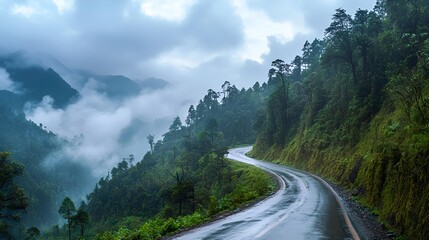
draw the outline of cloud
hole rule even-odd
[[[59,14],[63,14],[65,12],[72,10],[74,7],[74,0],[52,0],[52,2],[56,5]]]
[[[367,9],[372,9],[376,2],[376,0],[355,1],[343,0],[318,0],[320,1],[306,0],[297,1],[289,0],[271,0],[267,5],[267,2],[263,0],[246,0],[250,8],[255,10],[264,11],[271,20],[275,22],[287,21],[304,25],[307,30],[316,37],[321,38],[324,32],[324,29],[328,27],[330,23],[332,15],[337,8],[345,8],[349,14],[353,14],[358,8]]]
[[[3,23],[0,29],[3,39],[0,48],[14,50],[26,49],[32,51],[50,53],[67,65],[76,68],[82,68],[108,74],[124,74],[136,78],[148,77],[147,70],[141,66],[156,63],[161,66],[168,64],[173,65],[189,72],[200,65],[225,56],[242,64],[249,60],[255,61],[262,64],[263,56],[269,53],[269,38],[274,37],[282,44],[292,44],[297,35],[307,36],[308,39],[321,38],[325,29],[328,25],[336,7],[345,7],[351,14],[359,6],[370,9],[376,0],[354,1],[343,0],[299,1],[272,0],[268,3],[261,0],[235,0],[231,1],[185,0],[172,1],[160,0],[128,0],[121,1],[89,0],[34,0],[15,3],[1,2],[0,19]],[[12,14],[15,6],[17,15]]]
[[[178,110],[185,112],[190,103],[183,100],[182,91],[178,92],[176,88],[167,88],[163,90],[151,92],[143,92],[138,96],[121,101],[115,101],[96,91],[97,85],[95,81],[91,80],[80,90],[81,98],[76,102],[63,109],[53,109],[53,99],[46,95],[41,102],[35,105],[27,105],[25,113],[27,118],[37,123],[42,123],[48,131],[52,131],[73,144],[64,146],[63,153],[72,161],[78,162],[89,169],[93,170],[92,174],[96,177],[102,177],[124,157],[134,153],[137,159],[143,156],[148,147],[145,140],[147,135],[154,134],[159,138],[176,115],[173,114]],[[54,158],[48,158],[49,163],[55,163]],[[124,136],[125,132],[129,136]]]
[[[213,1],[209,0],[202,0],[194,5],[190,11],[182,27],[183,31],[190,42],[185,43],[195,48],[200,48],[211,51],[221,51],[226,48],[227,49],[236,48],[242,43],[243,39],[242,21],[236,13],[234,8],[230,3],[230,1],[224,0]]]
[[[117,141],[121,132],[131,121],[131,114],[128,109],[120,108],[115,109],[112,104],[101,96],[97,95],[90,95],[84,97],[79,101],[63,110],[61,109],[54,109],[52,106],[52,99],[46,96],[41,103],[33,108],[27,110],[26,114],[28,118],[35,122],[40,122],[44,124],[48,130],[55,132],[60,136],[71,141],[78,139],[79,141],[73,143],[77,145],[73,147],[74,151],[71,152],[67,145],[65,153],[73,153],[68,156],[73,160],[79,160],[84,159],[86,162],[82,164],[94,170],[94,174],[98,175],[101,170],[104,174],[113,167],[120,157],[116,155],[117,147]]]
[[[28,18],[34,15],[35,14],[40,13],[39,10],[38,10],[33,7],[27,5],[15,4],[12,8],[12,13],[15,15],[20,15]]]
[[[244,41],[243,23],[241,18],[237,13],[233,5],[228,1],[215,1],[204,0],[196,3],[189,9],[187,17],[181,22],[178,33],[181,34],[181,44],[159,55],[155,58],[155,62],[160,65],[174,65],[189,70],[197,68],[198,66],[221,56],[228,55],[240,48]]]
[[[0,90],[7,90],[12,92],[16,92],[16,86],[14,82],[10,79],[9,74],[4,68],[0,68]]]
[[[171,21],[181,21],[186,17],[187,11],[193,4],[195,4],[196,0],[177,0],[173,1],[163,0],[148,0],[146,1],[142,1],[140,5],[140,9],[142,13],[148,16],[153,17],[157,17]]]
[[[262,56],[264,63],[269,63],[270,65],[272,61],[276,59],[282,59],[287,62],[291,62],[295,57],[297,55],[301,55],[303,46],[306,40],[311,41],[314,39],[308,39],[308,36],[304,34],[299,34],[294,37],[294,39],[287,43],[283,43],[274,37],[269,37],[268,42],[270,51]]]
[[[251,8],[245,0],[235,0],[235,5],[239,14],[245,23],[244,25],[244,29],[246,37],[245,43],[238,53],[239,57],[243,60],[250,59],[261,63],[262,61],[261,57],[270,51],[268,44],[268,37],[276,37],[281,43],[286,43],[292,40],[296,34],[308,33],[308,31],[302,21],[302,17],[293,20],[291,19],[283,19],[280,21],[273,21],[270,17],[270,12],[264,11],[261,9]],[[282,14],[288,15],[285,10]]]

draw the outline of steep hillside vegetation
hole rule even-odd
[[[429,239],[429,231],[429,136],[429,3],[425,1],[386,0],[378,2],[373,11],[358,10],[353,17],[340,8],[335,13],[323,39],[305,43],[302,56],[297,56],[291,64],[278,60],[274,62],[269,74],[271,81],[278,81],[277,89],[271,96],[266,107],[264,123],[252,154],[257,157],[294,165],[318,173],[356,190],[359,199],[379,213],[380,219],[410,239]]]

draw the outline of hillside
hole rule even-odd
[[[77,100],[79,93],[74,89],[56,72],[51,68],[45,68],[39,65],[26,62],[25,57],[19,53],[0,56],[0,68],[3,68],[8,74],[11,81],[15,84],[17,94],[22,100],[20,101],[27,102],[38,103],[42,100],[44,96],[50,96],[54,101],[53,106],[57,108],[63,108],[73,101]]]
[[[16,93],[6,90],[0,90],[0,152],[10,152],[12,159],[25,167],[23,176],[17,180],[18,184],[23,187],[30,200],[30,204],[20,223],[14,224],[22,228],[36,226],[43,229],[57,222],[58,218],[56,209],[60,198],[67,192],[69,194],[79,192],[83,181],[88,180],[89,173],[78,164],[70,163],[53,165],[47,169],[45,162],[56,153],[60,151],[67,143],[52,132],[48,132],[44,127],[26,119],[23,109],[26,102],[39,103],[46,94],[54,99],[54,107],[64,107],[73,101],[79,96],[78,92],[70,87],[54,70],[26,64],[20,54],[15,54],[1,57],[0,65],[9,75],[10,80],[14,82]],[[77,176],[68,170],[74,169],[81,173]]]
[[[24,215],[23,213],[21,223],[17,224],[20,228],[28,228],[34,226],[44,229],[56,223],[59,218],[57,212],[59,201],[65,194],[75,194],[81,190],[82,184],[89,180],[90,173],[78,163],[65,162],[62,164],[53,164],[48,168],[46,165],[46,160],[61,149],[67,143],[60,139],[54,133],[45,131],[43,127],[25,119],[24,114],[0,103],[0,152],[10,152],[13,160],[24,165],[25,168],[23,177],[17,179],[17,183],[24,189],[30,200],[30,204]]]
[[[176,117],[165,134],[157,142],[152,134],[147,137],[151,150],[138,160],[132,155],[124,159],[96,184],[95,188],[87,197],[88,201],[84,208],[89,214],[91,220],[88,224],[85,236],[97,239],[116,239],[121,238],[154,239],[194,225],[203,223],[219,213],[233,210],[255,199],[268,194],[275,188],[275,182],[268,174],[249,166],[232,162],[224,158],[227,147],[237,143],[254,142],[257,133],[252,127],[255,123],[254,115],[272,90],[273,86],[256,84],[253,88],[239,90],[228,82],[224,82],[223,91],[218,93],[210,89],[196,107],[191,105],[184,125],[180,118]],[[49,239],[65,239],[67,230],[64,225],[57,233],[49,232],[43,235]],[[77,231],[73,230],[72,235],[77,236]]]
[[[270,98],[266,107],[264,124],[259,134],[252,154],[257,157],[299,167],[321,175],[348,188],[358,201],[371,208],[381,221],[401,234],[406,239],[428,239],[429,211],[429,161],[429,28],[429,4],[425,1],[379,1],[373,11],[358,10],[353,17],[341,9],[336,10],[330,25],[326,30],[324,39],[305,43],[302,56],[297,56],[291,64],[278,60],[274,61],[269,74],[270,80],[278,82],[278,88]]]
[[[0,152],[7,152],[11,154],[11,160],[24,165],[24,174],[15,181],[23,188],[29,199],[29,206],[24,213],[20,222],[10,221],[14,228],[14,235],[23,238],[25,234],[25,229],[36,227],[43,231],[59,222],[60,218],[58,210],[61,199],[66,195],[76,198],[81,198],[86,194],[96,181],[93,177],[92,169],[83,166],[85,159],[81,156],[73,156],[67,153],[68,149],[77,149],[80,143],[76,139],[66,140],[49,130],[42,123],[35,123],[26,116],[24,111],[31,107],[27,103],[38,104],[48,95],[52,98],[53,107],[60,111],[65,111],[70,105],[79,101],[82,97],[78,91],[74,89],[52,68],[48,64],[54,64],[79,87],[78,80],[84,84],[95,80],[94,89],[99,93],[105,95],[110,101],[123,100],[138,96],[143,89],[156,90],[165,87],[168,83],[160,79],[149,80],[144,87],[124,76],[101,75],[85,71],[78,71],[70,70],[55,59],[44,62],[37,57],[23,52],[16,52],[11,54],[0,55],[1,80],[6,83],[0,86],[7,89],[0,89]],[[136,132],[143,131],[145,122],[135,120],[121,135],[120,140],[124,145],[136,138]]]

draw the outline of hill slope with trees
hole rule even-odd
[[[54,100],[53,105],[56,108],[63,108],[79,98],[79,94],[77,90],[73,89],[56,71],[48,67],[43,67],[37,64],[28,62],[24,54],[18,52],[12,54],[0,56],[0,68],[7,73],[8,77],[13,83],[17,95],[22,103],[30,102],[31,103],[39,103],[45,96],[49,96]]]
[[[135,163],[135,157],[131,155],[122,161],[97,183],[93,192],[88,195],[88,203],[85,209],[90,215],[89,231],[87,236],[102,239],[156,239],[162,236],[206,221],[216,214],[228,210],[233,210],[248,202],[268,194],[274,190],[276,184],[272,178],[261,170],[229,161],[225,157],[227,147],[237,143],[254,142],[256,135],[253,125],[257,125],[253,116],[257,115],[258,106],[262,106],[272,88],[265,84],[260,87],[258,83],[252,88],[239,90],[228,82],[224,82],[220,93],[210,89],[196,107],[190,106],[184,125],[180,118],[176,117],[169,128],[168,132],[163,135],[161,140],[155,141],[153,134],[147,137],[151,150],[139,161]],[[63,233],[57,236],[66,236],[64,227]]]
[[[257,157],[288,164],[320,174],[348,187],[361,202],[372,208],[382,221],[410,239],[429,239],[429,204],[429,56],[429,2],[421,0],[405,1],[384,0],[378,2],[373,11],[359,10],[352,16],[341,9],[337,9],[323,39],[305,43],[302,54],[288,64],[281,60],[275,60],[269,73],[269,80],[278,82],[276,91],[271,95],[266,106],[264,121],[252,154]]]

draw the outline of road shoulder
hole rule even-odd
[[[362,239],[369,239],[373,240],[384,239],[396,239],[396,234],[391,232],[381,223],[377,221],[377,217],[368,209],[364,207],[354,199],[352,192],[346,190],[340,186],[332,183],[331,182],[327,182],[339,196],[343,205],[346,209],[353,225],[356,229]]]

